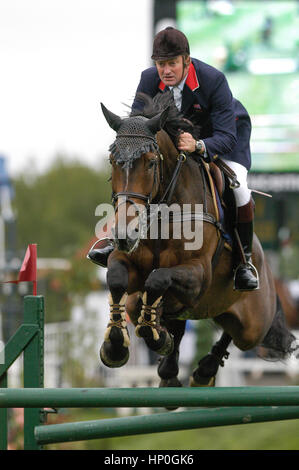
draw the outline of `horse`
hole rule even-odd
[[[210,319],[222,332],[220,338],[213,346],[210,352],[199,361],[190,378],[190,386],[214,386],[217,372],[229,355],[227,350],[231,341],[243,352],[261,345],[280,359],[292,353],[294,337],[286,326],[282,309],[275,291],[274,280],[257,236],[254,234],[253,261],[259,276],[259,289],[252,291],[238,291],[233,289],[233,279],[236,266],[236,246],[225,239],[226,232],[220,219],[209,164],[178,151],[172,131],[193,125],[177,115],[174,120],[173,107],[148,98],[143,110],[123,118],[110,111],[101,103],[103,114],[108,124],[116,133],[116,140],[110,147],[112,198],[115,214],[114,242],[115,248],[108,258],[107,271],[107,283],[109,290],[110,317],[100,351],[101,360],[108,367],[121,367],[128,361],[130,341],[127,325],[127,315],[135,327],[135,334],[144,340],[148,348],[161,356],[157,371],[162,387],[180,387],[179,372],[179,349],[184,333],[187,320]],[[187,203],[191,209],[186,213],[173,214],[169,219],[169,236],[162,237],[162,219],[156,210],[149,217],[151,207],[159,208],[162,204],[170,207],[173,203],[180,209]],[[202,235],[201,245],[186,249],[186,245],[191,239],[183,234],[175,237],[175,228],[188,222],[195,229],[197,223],[201,223]],[[157,237],[149,237],[149,227],[155,221],[157,225]],[[140,219],[146,222],[145,231]]]

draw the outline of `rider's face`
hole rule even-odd
[[[174,86],[179,84],[187,74],[188,70],[188,66],[190,61],[190,58],[185,62],[183,56],[179,56],[168,60],[160,60],[156,61],[156,65],[159,76],[163,83],[167,86]]]

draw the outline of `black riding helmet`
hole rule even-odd
[[[167,28],[159,32],[155,37],[153,44],[153,52],[151,58],[154,60],[166,60],[182,55],[190,55],[190,50],[188,41],[185,35],[180,31],[172,27],[167,27]]]

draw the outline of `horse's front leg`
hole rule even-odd
[[[107,281],[110,292],[109,298],[110,312],[110,319],[104,337],[104,341],[100,350],[100,356],[103,363],[109,367],[120,367],[128,361],[129,357],[129,349],[130,341],[127,327],[126,314],[126,309],[127,291],[129,282],[130,270],[130,264],[125,262],[125,258],[118,258],[114,256],[108,266]]]
[[[185,305],[192,305],[198,296],[202,288],[203,284],[204,270],[201,264],[197,262],[192,262],[170,268],[160,268],[152,271],[146,281],[141,312],[136,329],[137,336],[143,337],[148,347],[161,355],[170,355],[173,349],[173,340],[172,336],[163,325],[162,315],[163,307],[163,296],[168,290],[177,297],[178,300]]]

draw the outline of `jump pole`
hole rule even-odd
[[[7,389],[0,389],[0,408],[16,407],[27,408],[36,408],[51,407],[55,408],[92,407],[161,407],[165,406],[208,407],[212,408],[190,410],[174,413],[167,412],[150,415],[107,419],[52,425],[35,426],[34,437],[37,445],[112,437],[191,429],[292,419],[299,419],[299,386],[267,387],[226,387],[204,388],[103,388],[45,389],[41,388]]]
[[[151,387],[145,388],[28,388],[18,389],[0,388],[0,408],[18,407],[23,408],[41,408],[45,407],[62,408],[91,407],[168,407],[172,406],[195,407],[242,406],[299,406],[299,386],[245,386],[247,387],[179,388],[181,387],[158,388]]]
[[[34,433],[36,441],[40,445],[63,442],[70,442],[102,438],[174,431],[179,430],[193,429],[240,424],[246,424],[299,418],[299,406],[284,406],[282,407],[236,407],[204,409],[171,413],[164,412],[151,415],[129,417],[97,420],[53,425],[37,426]]]

